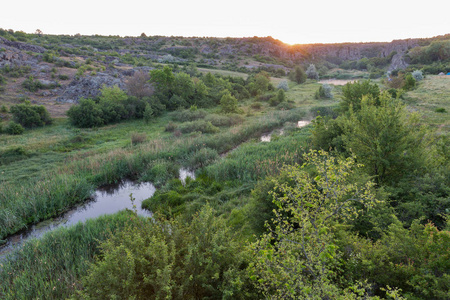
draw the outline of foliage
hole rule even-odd
[[[424,148],[421,144],[423,140],[424,132],[417,126],[418,120],[416,115],[408,116],[406,109],[398,100],[391,98],[389,94],[384,93],[379,98],[380,106],[375,106],[371,98],[367,96],[363,96],[361,103],[361,110],[358,112],[351,112],[348,118],[343,125],[344,130],[343,139],[346,148],[351,150],[364,164],[368,174],[375,176],[375,180],[379,183],[384,182],[390,182],[398,180],[402,174],[407,174],[421,165],[423,154],[422,152]]]
[[[333,98],[333,94],[332,93],[333,87],[327,84],[322,84],[319,88],[319,89],[315,94],[315,99],[331,99]]]
[[[33,76],[29,76],[29,78],[24,81],[23,80],[22,86],[26,89],[31,92],[35,92],[38,90],[43,88],[45,86],[38,80],[34,80]]]
[[[416,86],[416,81],[412,75],[411,74],[407,74],[404,80],[405,80],[404,84],[403,89],[407,91],[413,90]]]
[[[132,77],[127,81],[126,86],[129,95],[134,96],[138,98],[148,97],[152,96],[153,92],[154,92],[152,87],[150,83],[149,82],[150,78],[149,74],[142,71],[139,71],[134,73]]]
[[[119,228],[123,228],[130,218],[130,212],[124,211],[114,215],[100,217],[94,220],[87,221],[68,228],[62,227],[51,232],[38,239],[32,239],[25,242],[21,249],[14,252],[7,259],[2,261],[0,265],[0,298],[5,299],[64,299],[69,297],[81,286],[80,279],[86,274],[90,264],[99,253],[99,243],[109,237]]]
[[[416,71],[412,72],[412,75],[413,77],[417,82],[423,80],[424,76],[423,78],[423,74],[422,71],[418,70],[414,70]]]
[[[373,244],[369,241],[364,241],[355,237],[349,237],[344,239],[347,248],[344,257],[347,262],[343,271],[346,281],[363,280],[368,279],[372,286],[376,287],[375,292],[380,295],[384,294],[378,287],[389,285],[399,287],[407,299],[447,299],[450,295],[450,268],[449,261],[450,233],[446,231],[440,231],[432,224],[420,225],[417,219],[407,230],[398,222],[392,224],[382,238]]]
[[[152,108],[150,104],[147,103],[145,107],[145,109],[143,115],[144,122],[147,124],[151,121],[154,116],[154,113]]]
[[[38,127],[51,124],[52,120],[47,110],[44,106],[40,105],[31,105],[30,102],[25,102],[24,104],[20,104],[12,106],[10,110],[13,116],[13,120],[18,123],[27,128],[31,128]]]
[[[306,80],[306,74],[302,68],[303,67],[297,66],[296,66],[293,72],[290,73],[289,78],[294,81],[298,84],[304,83]]]
[[[282,80],[282,82],[281,80],[277,86],[278,89],[283,89],[286,93],[289,89],[288,84],[286,80]]]
[[[231,94],[228,90],[222,97],[220,101],[221,110],[222,112],[227,114],[232,113],[237,113],[239,112],[237,99],[233,96]]]
[[[24,128],[19,124],[15,122],[11,122],[5,127],[4,132],[6,132],[7,134],[14,135],[20,135],[24,132]]]
[[[265,234],[251,246],[254,254],[253,260],[249,267],[251,276],[257,286],[266,297],[297,299],[323,299],[344,293],[331,281],[335,275],[333,270],[338,261],[337,247],[333,240],[333,229],[337,220],[352,218],[358,215],[361,211],[360,205],[371,207],[376,202],[371,191],[373,184],[368,182],[361,187],[351,182],[351,175],[356,165],[352,158],[345,160],[331,157],[328,153],[312,151],[304,156],[305,162],[301,167],[295,166],[285,167],[293,184],[275,182],[275,190],[281,191],[282,197],[274,197],[274,202],[277,206],[272,230]]]
[[[306,71],[306,76],[310,79],[318,80],[319,79],[319,75],[314,64],[310,64]]]
[[[176,298],[174,299],[240,298],[245,294],[243,272],[240,266],[242,262],[242,248],[233,239],[233,234],[221,218],[216,218],[212,209],[207,206],[198,213],[188,225],[178,219],[172,220],[159,219],[155,222],[138,220],[105,242],[101,244],[102,254],[102,259],[97,261],[91,268],[88,275],[83,279],[83,290],[79,292],[80,297],[86,299],[109,298],[113,297],[124,298],[149,299]],[[106,272],[110,276],[103,276]]]
[[[342,111],[349,111],[351,107],[355,112],[361,109],[361,101],[363,96],[367,95],[371,96],[373,100],[377,103],[380,94],[380,90],[377,84],[371,84],[371,80],[367,80],[363,81],[360,81],[352,83],[347,83],[342,89],[343,94],[343,98],[340,104]]]
[[[70,121],[74,126],[84,128],[96,127],[100,126],[104,124],[103,116],[103,112],[93,100],[89,99],[83,99],[82,97],[77,105],[72,106],[67,112],[68,118],[69,116]]]
[[[219,132],[219,128],[218,128],[211,123],[203,120],[197,120],[199,121],[186,122],[181,124],[178,128],[182,133],[198,132],[207,133],[215,133]]]

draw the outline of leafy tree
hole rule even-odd
[[[125,92],[126,91],[121,90],[116,84],[112,87],[107,87],[105,84],[100,91],[101,93],[99,100],[100,102],[105,101],[110,101],[118,103],[126,100],[128,97]]]
[[[174,85],[173,92],[176,95],[180,97],[189,105],[193,104],[193,99],[195,92],[195,88],[194,84],[191,79],[191,78],[188,74],[181,72],[175,75]]]
[[[306,75],[304,71],[300,66],[296,66],[294,70],[295,71],[290,73],[292,73],[291,80],[295,81],[298,84],[304,83],[306,80]]]
[[[264,235],[256,242],[251,245],[255,257],[249,267],[252,280],[265,296],[276,299],[329,299],[345,293],[331,281],[335,274],[333,270],[338,261],[337,247],[334,241],[333,232],[336,221],[356,217],[362,206],[372,207],[376,201],[371,191],[373,185],[370,181],[360,187],[351,181],[351,176],[356,166],[354,159],[350,158],[345,160],[332,157],[324,151],[312,151],[304,156],[305,162],[301,167],[295,166],[289,166],[285,168],[293,184],[284,183],[282,184],[275,182],[276,188],[283,196],[274,197],[274,202],[277,206],[275,213],[272,230]]]
[[[150,82],[154,83],[155,90],[158,94],[166,100],[170,99],[173,94],[173,89],[175,82],[175,77],[173,73],[171,67],[166,66],[161,70],[155,69],[150,72]]]
[[[370,175],[375,176],[376,183],[397,181],[403,174],[408,174],[414,170],[420,165],[423,160],[423,146],[421,145],[424,133],[418,125],[418,119],[416,115],[408,115],[406,108],[401,104],[399,100],[391,98],[389,94],[385,91],[379,99],[379,106],[375,105],[375,100],[369,96],[363,96],[361,103],[361,108],[359,112],[351,111],[349,117],[345,120],[343,125],[344,131],[343,140],[346,148],[351,150],[364,164],[367,171]]]
[[[227,113],[236,113],[239,111],[238,107],[238,103],[237,99],[234,96],[233,97],[229,91],[226,91],[224,95],[222,97],[220,101],[220,104],[222,112]]]
[[[377,104],[380,93],[380,90],[377,84],[371,84],[370,80],[366,80],[364,81],[360,81],[352,83],[348,83],[343,86],[342,90],[343,94],[343,98],[340,104],[341,108],[344,112],[350,110],[350,106],[355,112],[361,109],[361,100],[364,95],[370,95],[374,100]]]

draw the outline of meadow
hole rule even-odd
[[[302,84],[291,82],[285,98],[296,107],[288,110],[279,109],[256,97],[239,101],[240,113],[224,115],[216,108],[182,110],[164,113],[147,124],[142,120],[131,120],[92,129],[75,128],[65,119],[57,119],[55,124],[27,131],[21,136],[0,136],[1,169],[0,180],[0,240],[30,224],[56,216],[73,206],[86,200],[98,186],[126,178],[152,182],[159,188],[154,196],[144,201],[144,207],[162,214],[167,218],[180,217],[187,225],[205,205],[212,205],[216,219],[223,218],[228,226],[238,233],[236,240],[243,244],[256,240],[261,233],[264,222],[274,217],[273,211],[276,207],[268,193],[274,186],[274,179],[283,180],[282,166],[304,163],[304,155],[311,147],[313,124],[298,129],[296,123],[300,120],[312,121],[316,116],[333,116],[343,95],[342,87],[334,86],[334,99],[315,99],[314,95],[320,86],[316,81],[309,80]],[[138,228],[141,221],[131,212],[122,212],[115,215],[103,217],[46,234],[43,238],[26,242],[23,247],[0,262],[0,296],[5,299],[26,298],[60,299],[73,297],[83,298],[83,278],[91,267],[104,253],[101,245],[130,223]],[[433,135],[448,135],[450,91],[446,88],[447,78],[428,76],[415,89],[404,94],[404,102],[410,111],[422,112],[421,122],[436,130]],[[356,248],[368,257],[366,262],[350,261],[343,271],[336,267],[335,274],[369,264],[368,269],[376,273],[384,267],[370,261],[371,242],[344,232],[337,226],[339,242]],[[184,186],[177,178],[180,167],[197,170],[197,180],[189,180]],[[382,227],[391,212],[387,208],[379,207],[381,217],[371,215],[370,223],[374,220]],[[273,134],[270,142],[260,142],[260,136],[282,128],[283,135]],[[358,220],[353,223],[344,225],[356,231],[368,224]],[[391,236],[386,232],[375,250],[380,252]],[[392,272],[407,277],[416,271],[393,268]],[[241,286],[248,284],[248,278],[240,282]],[[409,234],[402,231],[396,238]],[[387,231],[387,226],[380,229],[369,229]],[[379,197],[386,197],[381,189]],[[403,260],[403,256],[390,265]],[[360,175],[359,181],[367,176]],[[238,254],[244,257],[252,254]]]

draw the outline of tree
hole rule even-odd
[[[154,112],[150,104],[147,103],[145,107],[144,114],[143,113],[143,118],[145,123],[148,124],[153,117]]]
[[[162,69],[164,70],[159,70],[155,69],[150,72],[150,81],[154,84],[156,92],[166,99],[163,100],[168,100],[173,94],[173,88],[175,81],[175,77],[173,73],[171,68],[167,66],[166,66]]]
[[[354,158],[342,159],[333,157],[323,151],[312,151],[304,155],[305,163],[301,166],[287,166],[284,170],[289,174],[290,180],[282,184],[275,181],[274,195],[282,194],[274,197],[274,202],[277,206],[273,223],[272,229],[251,246],[255,258],[249,267],[252,279],[264,295],[273,299],[334,299],[338,295],[343,293],[331,280],[334,275],[333,268],[338,263],[336,247],[333,240],[333,232],[336,221],[356,217],[361,211],[362,207],[371,207],[377,202],[372,192],[373,183],[369,182],[358,186],[352,179],[352,175],[357,167]]]
[[[129,95],[134,96],[140,99],[144,97],[150,97],[154,92],[153,88],[149,82],[151,76],[147,73],[142,71],[138,71],[133,74],[133,76],[127,81],[126,86]]]
[[[317,80],[319,79],[319,75],[314,64],[310,64],[307,70],[306,69],[306,74],[308,78],[312,79]]]
[[[292,80],[293,80],[298,84],[304,83],[306,80],[306,75],[304,71],[300,66],[296,66],[293,73],[293,77]]]
[[[419,123],[418,116],[413,114],[409,116],[405,107],[399,100],[391,98],[389,94],[386,92],[379,97],[379,105],[375,105],[375,100],[369,96],[363,96],[361,103],[361,108],[359,112],[351,111],[350,114],[343,123],[343,127],[344,133],[342,138],[347,149],[351,150],[364,164],[368,174],[375,177],[376,182],[379,183],[399,180],[404,174],[408,174],[414,170],[416,166],[420,166],[423,161],[423,149],[422,142],[425,133],[422,128],[417,125]]]
[[[226,90],[220,101],[220,104],[222,112],[227,113],[237,113],[238,111],[238,103],[237,99],[233,96],[231,94],[228,90]]]
[[[354,111],[360,110],[362,97],[365,95],[370,95],[375,101],[377,103],[380,94],[380,90],[377,84],[371,84],[370,80],[366,80],[361,82],[361,81],[350,83],[350,82],[343,86],[342,90],[343,94],[343,98],[340,104],[342,110],[345,112],[350,110],[350,106]]]

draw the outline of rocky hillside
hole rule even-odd
[[[321,75],[334,68],[358,69],[367,72],[368,65],[375,67],[380,77],[386,70],[403,69],[408,67],[409,53],[414,49],[429,45],[435,40],[450,39],[450,35],[428,39],[416,39],[400,40],[383,43],[355,43],[296,45],[290,46],[270,37],[236,38],[178,37],[146,36],[134,37],[102,36],[61,36],[28,34],[0,29],[0,74],[4,82],[0,86],[0,103],[16,103],[27,99],[35,103],[45,104],[54,116],[63,116],[70,104],[77,102],[80,97],[95,97],[103,85],[111,86],[116,85],[125,88],[127,80],[138,70],[148,71],[168,63],[187,69],[194,64],[198,67],[220,69],[251,73],[263,70],[268,71],[274,76],[284,76],[297,65],[307,66],[314,62],[320,69]],[[23,87],[26,81],[39,87],[36,91]]]

